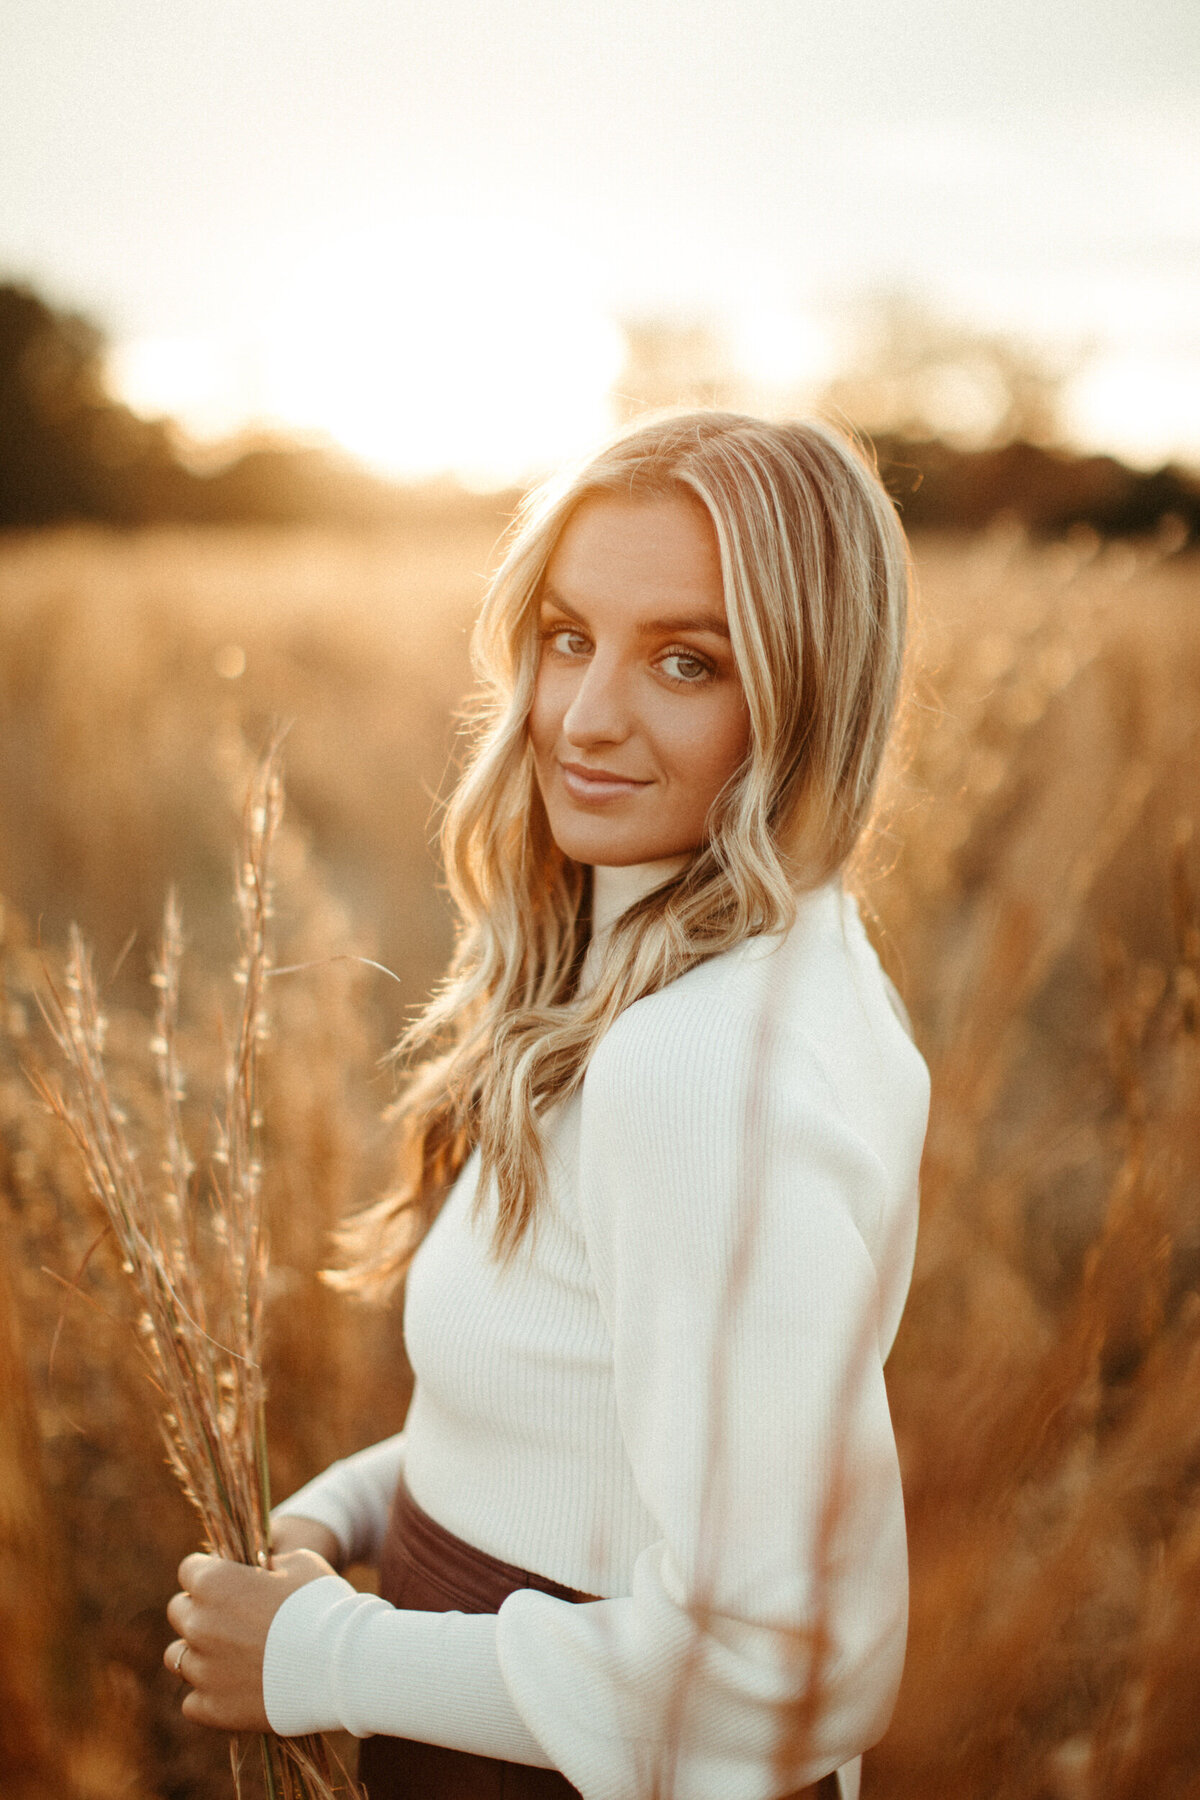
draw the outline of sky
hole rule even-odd
[[[177,411],[200,436],[258,419],[320,429],[401,474],[447,469],[500,479],[581,448],[606,425],[624,318],[658,314],[715,319],[751,375],[814,392],[848,355],[863,296],[904,290],[958,321],[1013,332],[1072,361],[1065,420],[1075,440],[1147,461],[1200,455],[1200,11],[1194,0],[822,0],[205,0],[5,0],[0,59],[0,271],[94,317],[113,338],[112,381],[144,411]]]

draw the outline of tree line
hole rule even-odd
[[[406,488],[375,477],[336,453],[277,441],[245,448],[216,470],[193,469],[181,455],[168,422],[141,418],[110,395],[104,380],[105,337],[93,322],[53,306],[25,285],[0,282],[0,528],[33,528],[76,519],[130,527],[153,522],[366,522],[402,518],[431,501],[431,490]],[[1080,455],[1022,434],[1029,407],[1010,415],[1006,440],[966,450],[937,434],[915,413],[895,429],[870,431],[869,420],[859,417],[906,522],[911,527],[978,529],[1003,515],[1042,537],[1084,526],[1106,537],[1164,532],[1180,543],[1200,541],[1200,475],[1171,464],[1151,473],[1130,469],[1112,456]],[[648,404],[723,397],[647,355],[655,339],[643,331],[641,374],[633,357],[621,395],[627,415]],[[855,390],[834,393],[841,414],[856,419]],[[660,349],[687,349],[669,327],[660,329]]]

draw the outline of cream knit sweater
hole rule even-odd
[[[350,1561],[377,1558],[400,1468],[417,1503],[452,1532],[504,1560],[604,1598],[576,1606],[529,1589],[512,1594],[494,1616],[403,1612],[331,1575],[292,1594],[272,1622],[263,1675],[268,1718],[282,1735],[335,1728],[410,1737],[563,1771],[587,1800],[768,1800],[853,1761],[885,1728],[900,1677],[906,1625],[906,1546],[898,1467],[882,1374],[909,1283],[929,1082],[851,902],[834,883],[803,900],[789,934],[744,942],[627,1009],[597,1047],[580,1092],[546,1119],[549,1201],[516,1263],[501,1269],[488,1254],[489,1220],[471,1221],[479,1163],[470,1159],[409,1272],[404,1331],[417,1382],[405,1431],[328,1469],[279,1509],[328,1524]],[[814,1673],[820,1700],[805,1731],[796,1722]]]

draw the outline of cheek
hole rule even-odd
[[[536,757],[540,759],[548,754],[556,742],[564,708],[557,700],[554,691],[554,683],[548,679],[545,670],[541,669],[537,674],[527,725],[528,735]]]
[[[698,801],[708,805],[742,763],[749,743],[749,724],[748,715],[739,695],[737,699],[707,711],[704,717],[694,719],[685,733],[681,734],[676,751],[677,764]]]

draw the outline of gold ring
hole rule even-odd
[[[177,1676],[186,1679],[183,1673],[183,1662],[189,1648],[189,1646],[186,1642],[182,1642],[179,1650],[174,1660],[173,1671]]]

